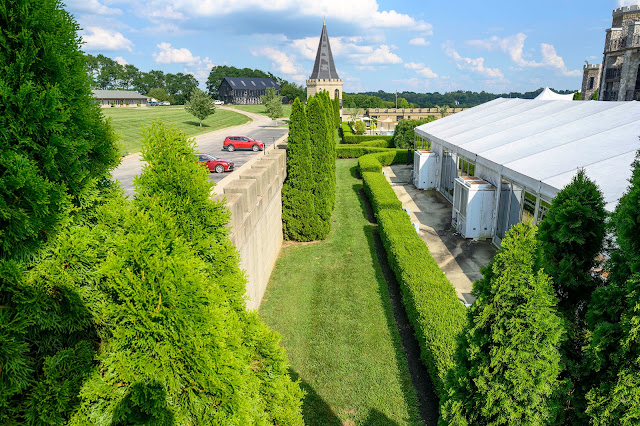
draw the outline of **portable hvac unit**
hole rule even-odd
[[[414,158],[413,181],[414,186],[419,189],[436,189],[437,163],[437,154],[431,151],[423,150],[416,150],[414,153]]]
[[[463,176],[455,179],[454,186],[454,203],[452,215],[455,220],[456,228],[464,238],[478,240],[492,237],[491,232],[492,220],[495,201],[495,186],[480,178],[468,176]]]

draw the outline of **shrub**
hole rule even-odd
[[[392,136],[386,135],[360,135],[346,134],[345,132],[344,143],[347,144],[359,144],[366,141],[377,140],[386,140],[390,141],[392,138]]]
[[[381,151],[361,156],[358,161],[361,172],[370,171],[382,172],[382,166],[387,166],[392,164],[406,162],[408,154],[407,150],[401,150],[397,149],[395,150],[375,148],[368,148],[370,149],[383,150]]]
[[[362,172],[363,184],[365,191],[369,197],[376,215],[383,209],[391,209],[402,210],[402,204],[386,179],[385,176],[378,172]]]
[[[394,131],[394,135],[392,137],[393,142],[397,148],[406,148],[413,147],[415,136],[414,130],[417,126],[436,120],[436,116],[430,116],[419,119],[404,119],[399,121]]]
[[[366,126],[364,122],[362,121],[357,121],[354,126],[354,133],[357,135],[363,135],[366,130]]]
[[[357,158],[364,155],[372,153],[386,152],[390,150],[387,148],[369,147],[365,146],[359,145],[338,145],[336,148],[337,158]],[[405,155],[406,157],[406,150]],[[400,162],[400,160],[397,161]]]
[[[375,139],[377,140],[366,141],[359,144],[358,143],[359,146],[368,147],[390,148],[394,148],[394,144],[391,140],[379,139]]]
[[[443,389],[445,377],[454,364],[453,360],[456,347],[456,340],[465,323],[466,308],[459,300],[453,287],[430,253],[427,247],[415,231],[408,216],[404,211],[396,209],[382,209],[377,215],[379,230],[389,263],[401,287],[402,301],[421,349],[421,358],[428,370],[438,395],[443,399],[444,393]]]

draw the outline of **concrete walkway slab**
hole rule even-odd
[[[489,241],[478,241],[466,240],[452,229],[451,224],[452,205],[437,191],[418,190],[411,182],[411,173],[412,167],[408,165],[391,165],[382,169],[404,208],[410,209],[411,222],[419,222],[419,233],[434,258],[454,287],[459,298],[466,303],[472,303],[474,299],[471,293],[473,282],[482,277],[480,269],[488,264],[496,253],[496,249]]]

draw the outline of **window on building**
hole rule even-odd
[[[589,79],[588,86],[588,90],[589,90],[593,89],[594,85],[594,81],[595,79],[594,77],[590,77]]]

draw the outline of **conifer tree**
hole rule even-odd
[[[610,251],[610,259],[607,266],[609,278],[606,284],[594,292],[587,316],[587,323],[591,332],[585,365],[591,368],[593,387],[587,396],[588,402],[587,412],[593,424],[637,424],[640,420],[640,413],[638,409],[640,402],[639,364],[638,335],[640,320],[640,221],[638,214],[640,207],[640,150],[632,165],[633,169],[629,189],[621,198],[612,217],[612,230],[615,240]]]
[[[282,203],[283,209],[282,213],[284,238],[289,240],[302,241],[310,241],[315,239],[317,222],[313,192],[311,152],[308,121],[303,105],[297,97],[293,104],[290,118],[287,151],[287,177],[282,190]]]
[[[331,217],[333,205],[331,201],[332,181],[330,178],[331,169],[328,165],[329,161],[328,156],[327,139],[328,129],[325,110],[321,95],[317,95],[309,99],[307,107],[307,115],[309,126],[311,145],[311,154],[314,188],[313,192],[315,208],[318,220],[316,239],[325,239],[330,231]]]
[[[211,186],[206,173],[195,161],[194,141],[175,129],[155,122],[145,133],[143,156],[147,163],[136,183],[137,195],[130,212],[123,212],[122,233],[108,243],[113,249],[100,267],[98,289],[105,297],[96,314],[104,327],[99,364],[82,388],[80,409],[72,417],[70,424],[303,424],[300,410],[301,390],[288,376],[286,356],[273,332],[269,331],[256,314],[245,311],[243,298],[244,278],[239,268],[238,254],[229,243],[224,226],[230,215],[221,205],[208,199]]]
[[[77,31],[78,25],[57,0],[23,0],[3,3],[0,13],[0,152],[0,212],[0,258],[28,258],[42,243],[55,234],[71,207],[80,203],[84,192],[95,179],[101,178],[120,161],[112,130],[102,119],[101,112],[90,90],[90,82]]]
[[[558,300],[558,312],[565,320],[567,337],[562,346],[562,352],[566,359],[566,370],[562,375],[571,381],[574,389],[566,393],[566,401],[562,404],[566,407],[567,422],[572,423],[584,421],[585,397],[590,385],[587,370],[583,364],[583,347],[587,344],[585,316],[591,296],[600,281],[591,276],[591,270],[596,264],[596,256],[602,252],[607,218],[602,194],[596,184],[587,177],[584,170],[580,170],[570,183],[557,194],[539,228],[538,237],[541,243],[544,270],[552,277]]]
[[[337,95],[336,95],[333,100],[333,107],[335,116],[336,128],[340,129],[341,125],[340,108],[340,101]]]
[[[553,397],[560,384],[558,377],[561,370],[559,348],[563,333],[562,323],[555,310],[556,299],[548,276],[542,271],[536,271],[539,250],[534,228],[528,223],[521,223],[511,228],[502,243],[502,247],[488,267],[483,270],[483,278],[474,283],[473,295],[477,297],[468,314],[468,323],[460,339],[455,368],[447,378],[447,397],[441,414],[446,424],[468,425],[483,424],[553,424],[559,407]]]

